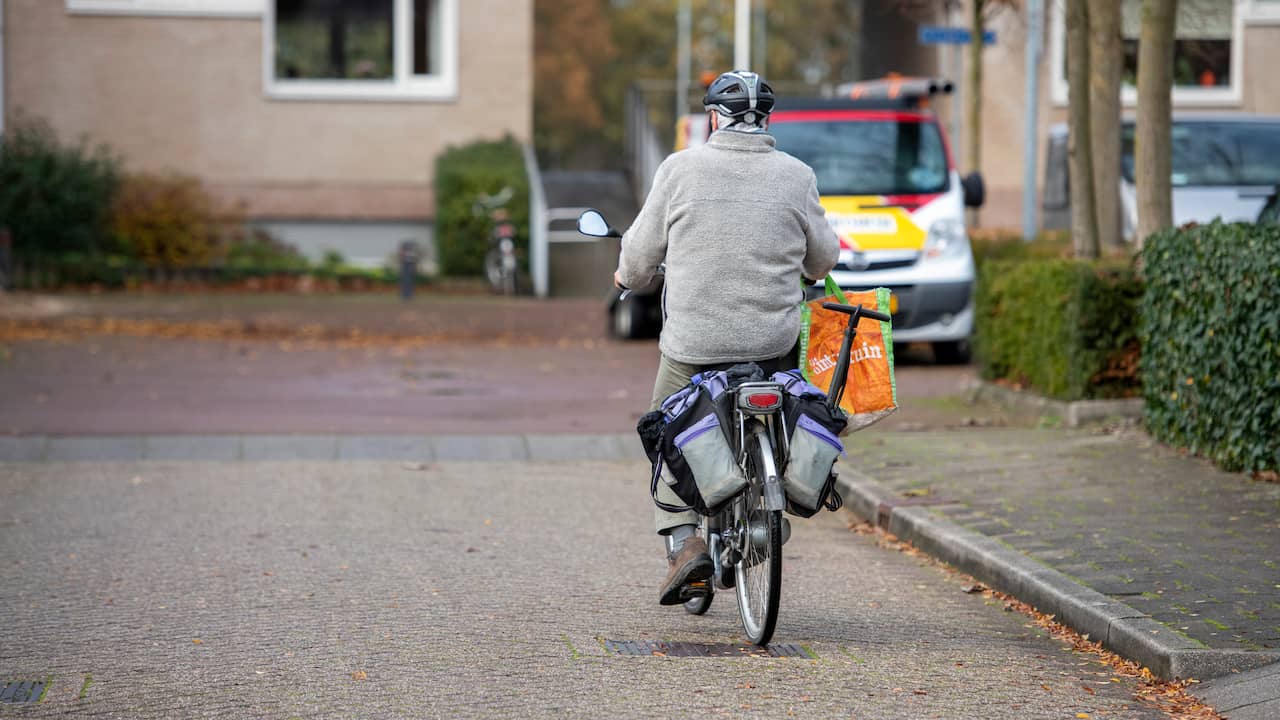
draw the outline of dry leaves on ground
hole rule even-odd
[[[1002,601],[1006,610],[1018,612],[1032,619],[1035,624],[1048,632],[1053,638],[1070,646],[1076,652],[1094,655],[1111,669],[1111,682],[1121,682],[1121,677],[1137,680],[1136,699],[1163,712],[1176,720],[1223,720],[1218,713],[1187,692],[1187,688],[1198,682],[1194,680],[1165,681],[1154,676],[1150,670],[1103,648],[1101,644],[1056,621],[1053,616],[1038,612],[1031,606],[1009,595],[983,586],[982,594],[985,598]],[[861,522],[848,525],[849,529],[860,534],[877,536],[877,543],[882,547],[897,550],[957,577],[967,586],[981,585],[977,581],[927,554],[907,542],[868,523]],[[1052,691],[1048,686],[1042,686],[1045,691]],[[1085,687],[1091,695],[1096,693]]]
[[[0,342],[61,341],[81,340],[88,335],[216,341],[274,341],[282,351],[288,352],[323,348],[356,349],[388,348],[403,349],[461,342],[495,345],[503,347],[538,345],[546,339],[517,334],[513,331],[500,335],[480,335],[469,329],[446,332],[421,334],[365,331],[360,328],[332,327],[314,323],[298,325],[283,323],[277,324],[244,320],[187,321],[102,317],[43,319],[10,318],[0,319]],[[595,349],[595,342],[582,341],[584,349]]]

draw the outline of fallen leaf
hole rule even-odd
[[[918,695],[928,695],[927,691],[919,690],[912,690],[913,694]]]
[[[197,638],[193,638],[195,639],[192,639],[193,644],[197,644],[198,645],[203,643],[202,639]]]
[[[972,584],[961,586],[961,590],[966,593],[971,594],[982,592],[989,589],[981,583],[974,583]]]
[[[1096,695],[1096,691],[1092,688],[1087,686],[1082,686],[1082,689],[1086,691],[1088,693],[1092,695]]]
[[[362,670],[357,670],[352,673],[352,679],[358,681],[366,681],[368,677],[366,672]]]
[[[1090,717],[1090,715],[1086,713],[1080,712],[1081,713],[1077,713],[1075,717],[1084,720],[1088,720]]]
[[[1051,688],[1046,684],[1041,684],[1042,689],[1047,692],[1052,692]]]

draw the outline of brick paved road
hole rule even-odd
[[[631,658],[605,655],[599,639],[655,639],[732,643],[740,638],[733,600],[723,595],[702,619],[654,604],[654,587],[663,570],[642,485],[643,467],[634,463],[433,464],[419,471],[388,463],[156,463],[0,464],[0,553],[8,564],[0,592],[0,679],[53,677],[53,686],[41,707],[0,705],[0,717],[673,717],[703,713],[763,717],[987,718],[1156,717],[1133,702],[1129,682],[1113,683],[1105,667],[1042,636],[1022,618],[960,591],[958,581],[850,532],[836,514],[799,524],[788,549],[782,619],[776,640],[810,646],[819,659]]]
[[[930,491],[959,503],[937,509],[962,525],[995,537],[1213,648],[1243,650],[1280,649],[1280,485],[1254,482],[1158,445],[1141,433],[1099,434],[1086,431],[1008,430],[997,434],[976,432],[879,433],[851,446],[851,460],[878,481],[901,491]]]

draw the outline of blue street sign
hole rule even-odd
[[[948,44],[970,44],[972,34],[968,28],[944,26],[919,26],[918,31],[918,42],[925,45]],[[987,29],[983,34],[983,41],[985,45],[993,45],[996,41],[996,32]]]

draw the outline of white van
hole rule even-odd
[[[1280,118],[1245,114],[1179,114],[1174,115],[1172,131],[1172,187],[1173,221],[1175,226],[1190,222],[1205,223],[1215,220],[1254,222],[1269,198],[1280,184]],[[1047,230],[1068,229],[1070,225],[1070,197],[1068,173],[1066,124],[1056,124],[1050,128],[1042,203],[1042,227]],[[1135,125],[1130,118],[1122,124],[1121,183],[1120,193],[1124,237],[1131,240],[1136,231],[1137,211],[1134,160]]]

